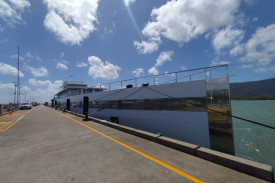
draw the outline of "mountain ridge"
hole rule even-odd
[[[235,83],[230,83],[230,92],[231,98],[243,98],[262,97],[275,97],[275,78],[272,78],[268,79],[256,81],[254,81]]]

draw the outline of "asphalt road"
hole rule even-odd
[[[60,183],[77,182],[75,183],[102,182],[118,183],[125,182],[158,182],[209,182],[213,183],[228,182],[236,182],[259,183],[264,181],[248,175],[243,174],[233,170],[175,150],[141,138],[101,125],[91,121],[83,122],[81,118],[46,107],[42,106],[38,106],[29,111],[19,111],[14,113],[12,126],[4,125],[6,130],[0,131],[0,182],[7,183]],[[8,120],[0,116],[0,124]]]

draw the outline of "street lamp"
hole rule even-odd
[[[26,102],[26,94],[28,93],[24,92],[26,93],[22,93],[22,95],[25,95],[25,104]]]

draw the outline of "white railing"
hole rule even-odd
[[[110,89],[108,90],[116,89],[120,89],[125,88],[127,84],[128,85],[130,84],[136,87],[140,86],[143,84],[157,85],[161,84],[174,83],[186,81],[203,80],[215,78],[228,77],[228,67],[227,63],[226,65],[221,65],[206,67],[194,69],[180,71],[147,76],[135,78],[124,80],[100,84],[93,87],[101,88]],[[168,81],[167,79],[165,80],[164,78],[168,78]],[[172,77],[173,79],[170,78]]]

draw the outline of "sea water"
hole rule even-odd
[[[270,165],[275,169],[275,130],[240,120],[232,118],[233,122],[233,126],[235,147],[235,155],[241,157],[262,163]],[[232,115],[238,116],[244,118],[259,122],[263,124],[269,125],[275,127],[275,100],[253,100],[249,101],[231,101]]]

